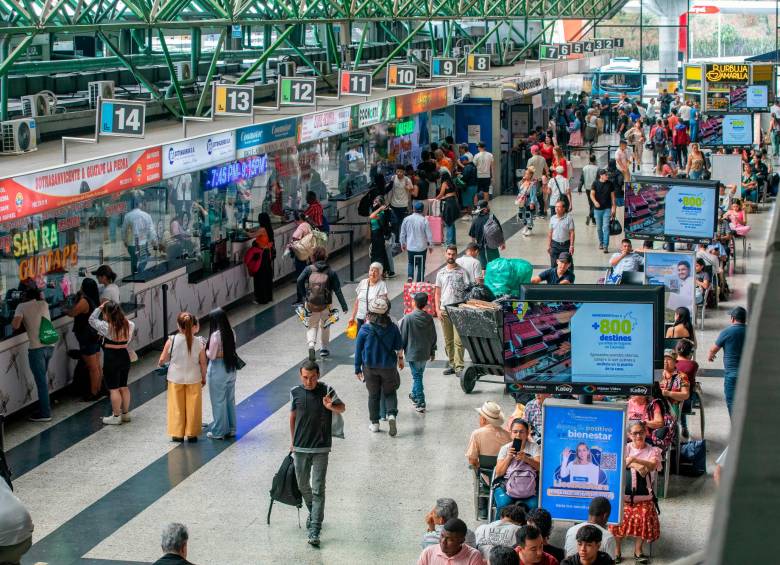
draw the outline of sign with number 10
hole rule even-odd
[[[315,106],[316,98],[316,78],[286,77],[279,77],[279,92],[278,101],[280,106]]]
[[[415,88],[417,80],[417,66],[405,65],[389,64],[387,70],[387,75],[386,84],[387,88]]]

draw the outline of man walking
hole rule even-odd
[[[456,245],[451,245],[446,248],[446,265],[437,274],[435,285],[435,311],[441,323],[445,341],[445,350],[448,360],[448,366],[444,371],[445,375],[458,374],[464,367],[464,348],[457,332],[447,314],[445,306],[459,303],[465,300],[466,289],[469,283],[469,275],[456,262],[458,251]]]
[[[550,263],[552,268],[556,267],[559,256],[563,253],[567,253],[571,255],[574,253],[575,227],[574,221],[568,211],[568,202],[564,199],[559,199],[555,204],[555,215],[551,217],[547,241],[547,250],[550,257]]]
[[[505,247],[503,232],[500,223],[496,217],[490,212],[489,204],[485,199],[478,202],[478,214],[474,217],[469,232],[469,236],[479,245],[479,257],[483,270],[487,268],[487,264],[500,256],[499,249],[504,251]]]
[[[589,197],[593,203],[599,241],[599,247],[604,253],[608,253],[609,237],[609,224],[610,218],[615,216],[616,211],[616,202],[615,187],[609,179],[609,175],[607,170],[602,168],[598,172],[598,180],[595,181],[589,193]]]
[[[596,164],[597,159],[595,154],[591,154],[589,158],[589,163],[583,167],[581,174],[578,192],[581,193],[584,189],[586,194],[589,206],[588,216],[586,219],[586,225],[589,225],[591,222],[595,224],[595,220],[593,212],[594,207],[592,201],[589,197],[590,191],[592,190],[593,184],[598,179],[598,167]]]
[[[488,200],[491,185],[494,174],[494,158],[492,154],[486,150],[486,145],[482,142],[477,143],[478,153],[474,157],[473,161],[477,169],[477,190],[483,199]]]
[[[394,216],[393,224],[392,228],[397,242],[400,241],[399,233],[404,219],[406,218],[408,213],[411,194],[413,190],[413,186],[411,180],[405,174],[403,167],[399,166],[396,170],[396,174],[393,180],[390,196],[390,207]]]
[[[709,352],[708,359],[713,362],[718,352],[723,348],[724,354],[723,358],[724,368],[724,393],[729,415],[731,418],[734,397],[736,389],[739,369],[746,333],[746,319],[747,313],[744,307],[735,307],[730,311],[731,325],[721,332]]]
[[[427,361],[433,361],[435,357],[437,338],[435,326],[432,316],[424,310],[428,303],[428,295],[424,293],[417,293],[414,297],[415,309],[401,319],[399,326],[405,355],[411,370],[413,378],[412,390],[409,397],[415,407],[416,411],[421,413],[425,412],[426,405],[423,382],[423,375]]]
[[[306,360],[300,368],[301,384],[291,389],[290,418],[291,450],[293,454],[296,477],[299,489],[309,511],[307,522],[308,536],[308,543],[317,548],[320,544],[320,532],[324,516],[325,484],[329,454],[332,442],[331,426],[333,413],[343,414],[346,407],[336,394],[334,389],[324,383],[319,382],[320,370],[317,363]]]
[[[424,206],[422,201],[414,201],[414,213],[403,220],[400,231],[400,243],[403,249],[408,254],[407,282],[421,282],[425,276],[426,254],[432,250],[432,233],[428,221],[423,215]],[[415,261],[419,261],[419,268],[415,276]]]

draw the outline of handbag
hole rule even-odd
[[[244,368],[246,366],[246,362],[244,361],[236,354],[235,359],[236,357],[236,370],[240,370]]]
[[[332,412],[332,416],[331,433],[332,437],[336,437],[341,439],[345,439],[344,426],[344,420],[342,414],[334,412]],[[335,391],[329,386],[326,395],[329,395]]]
[[[622,233],[623,229],[621,224],[617,218],[611,218],[609,224],[609,232],[610,236],[618,235]]]

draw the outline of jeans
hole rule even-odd
[[[557,260],[560,254],[565,252],[568,253],[571,245],[569,240],[562,242],[551,240],[550,253],[550,259],[551,267],[555,268],[557,264]],[[573,260],[572,265],[573,267]]]
[[[609,222],[611,215],[611,211],[609,208],[603,209],[598,209],[594,208],[594,214],[597,226],[597,231],[599,239],[599,243],[604,247],[608,247],[609,241]]]
[[[427,250],[421,251],[407,251],[408,258],[407,277],[417,282],[422,282],[425,275],[425,269]],[[416,261],[420,266],[417,270],[417,274],[415,277],[415,265]]]
[[[527,511],[538,507],[538,497],[534,496],[524,499],[517,499],[512,497],[507,494],[503,487],[498,487],[494,489],[494,495],[495,509],[497,514],[500,514],[500,510],[506,506],[518,502],[526,506]]]
[[[695,142],[697,141],[698,131],[698,122],[694,121],[693,120],[690,124],[690,138],[691,142]]]
[[[423,383],[423,374],[426,367],[426,361],[408,361],[408,363],[412,373],[413,381],[411,394],[414,402],[420,405],[425,405],[425,399]]]
[[[530,206],[525,206],[518,209],[518,215],[519,219],[523,222],[524,226],[530,229],[533,229],[534,219],[534,210],[531,209]]]
[[[500,257],[500,253],[499,249],[492,249],[484,247],[480,247],[479,252],[479,260],[484,271],[487,267],[487,264],[493,260]]]
[[[730,417],[731,419],[733,403],[736,391],[737,383],[737,372],[726,371],[724,377],[724,393],[728,411]]]
[[[293,455],[297,484],[303,499],[310,513],[310,519],[309,533],[319,534],[324,519],[325,485],[329,453],[300,453],[294,450]]]
[[[449,318],[445,310],[442,310],[440,320],[445,342],[445,352],[447,356],[450,367],[457,371],[464,369],[464,348],[459,335]]]
[[[207,379],[212,407],[213,421],[209,428],[213,436],[223,437],[236,433],[235,383],[236,379],[236,372],[227,372],[223,359],[215,359],[209,361],[207,372]]]
[[[773,156],[777,156],[780,155],[780,130],[773,130],[771,134],[771,140],[773,151]]]
[[[691,170],[689,173],[688,178],[692,180],[697,180],[701,179],[702,173],[702,171],[697,171]]]
[[[395,241],[398,242],[400,241],[400,233],[401,225],[408,214],[408,207],[397,207],[391,206],[391,209],[394,215],[394,221],[392,225],[392,232],[395,236]]]
[[[47,374],[48,365],[52,358],[54,351],[54,346],[45,346],[40,348],[28,350],[28,360],[34,379],[38,395],[38,415],[45,417],[51,417],[51,412]]]
[[[454,223],[452,224],[445,224],[444,229],[445,245],[456,245],[456,228]]]
[[[378,423],[380,418],[380,398],[384,398],[387,415],[398,415],[397,403],[397,391],[400,385],[400,375],[395,367],[387,368],[373,368],[364,366],[363,370],[364,382],[369,394],[368,400],[369,418],[372,423]]]

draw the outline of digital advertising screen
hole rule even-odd
[[[583,405],[570,400],[559,400],[550,398],[543,405],[543,433],[540,473],[540,495],[539,506],[549,510],[553,519],[579,522],[588,520],[588,508],[592,499],[598,496],[607,498],[612,503],[608,524],[618,524],[622,518],[626,409],[623,403],[598,403]]]
[[[730,109],[735,110],[766,110],[769,105],[769,90],[767,85],[746,85],[742,86],[732,87],[730,91]]]
[[[651,239],[680,242],[707,242],[713,238],[716,227],[718,198],[717,183],[713,181],[696,181],[680,179],[635,176],[627,185],[625,196],[625,230],[627,238]]]
[[[649,346],[656,338],[653,303],[638,303],[506,300],[504,304],[504,357],[506,382],[525,392],[547,392],[581,394],[624,394],[637,385],[648,391],[654,375],[654,349]]]
[[[753,144],[753,122],[751,114],[733,114],[703,115],[700,126],[699,141],[702,146],[744,146]]]
[[[645,282],[649,285],[659,285],[665,287],[665,322],[670,323],[674,321],[674,313],[677,308],[683,306],[688,308],[693,318],[695,312],[695,285],[694,281],[695,273],[695,254],[688,252],[679,252],[647,251],[645,255]]]

